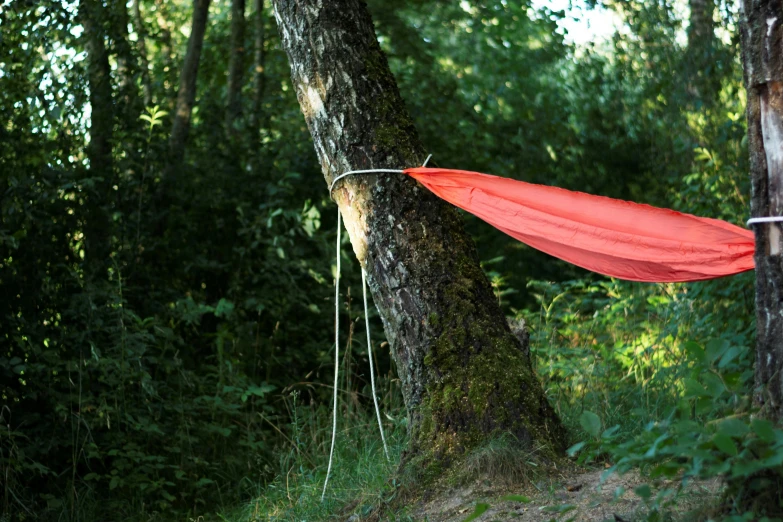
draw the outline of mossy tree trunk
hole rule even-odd
[[[351,176],[335,186],[334,197],[343,216],[355,254],[369,276],[369,284],[391,346],[409,416],[412,445],[415,454],[434,456],[445,462],[489,438],[509,431],[524,443],[541,444],[560,451],[564,444],[564,431],[516,337],[511,333],[477,257],[477,252],[456,210],[402,174]],[[426,155],[379,44],[365,3],[359,0],[274,0],[275,15],[291,67],[293,84],[315,144],[327,185],[339,174],[354,169],[419,167]]]
[[[747,105],[748,139],[752,187],[751,212],[753,217],[783,216],[783,3],[779,0],[743,0],[741,23],[743,61],[748,100]],[[783,258],[780,253],[783,249],[783,222],[755,225],[756,241],[756,277],[757,337],[755,378],[758,392],[755,400],[772,419],[783,420]]]

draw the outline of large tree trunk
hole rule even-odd
[[[751,212],[754,217],[783,216],[783,6],[780,0],[742,0],[743,15],[741,19],[742,51],[748,100],[747,105],[748,137],[752,187]],[[783,419],[783,258],[781,254],[783,247],[782,222],[755,225],[756,239],[756,296],[757,316],[756,383],[758,392],[756,399],[768,416],[778,420]]]
[[[146,108],[152,105],[152,91],[149,70],[149,59],[147,54],[146,37],[146,31],[143,18],[141,13],[140,4],[141,0],[132,0],[133,6],[133,22],[137,36],[137,46],[141,64],[141,77],[143,93],[143,101]]]
[[[231,0],[231,52],[227,87],[226,130],[229,137],[235,138],[238,131],[236,125],[242,111],[241,100],[241,94],[244,77],[245,35],[245,0]]]
[[[345,221],[356,256],[369,275],[370,288],[383,321],[397,367],[407,408],[413,449],[425,456],[452,457],[502,432],[512,432],[521,442],[543,444],[559,451],[565,443],[564,430],[549,403],[517,338],[511,333],[478,260],[476,250],[456,210],[403,175],[388,174],[352,177],[340,182],[333,193]],[[420,165],[426,156],[379,44],[366,5],[359,0],[274,0],[275,14],[291,67],[293,84],[314,141],[327,185],[338,175],[351,169],[400,168]]]
[[[181,72],[178,94],[169,145],[169,166],[167,178],[171,179],[184,160],[185,148],[189,132],[192,112],[196,97],[197,77],[201,54],[206,28],[210,0],[194,0],[191,32],[188,42],[188,46]]]
[[[111,72],[108,55],[104,39],[106,33],[104,29],[105,15],[101,2],[96,0],[83,0],[79,6],[79,20],[83,27],[84,46],[87,56],[89,99],[91,108],[90,123],[90,140],[87,150],[90,168],[92,194],[98,199],[90,203],[84,231],[86,247],[86,262],[91,272],[97,272],[107,259],[110,248],[110,225],[107,213],[104,209],[112,183],[113,171],[112,153],[114,116],[112,95]]]

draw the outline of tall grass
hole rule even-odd
[[[275,478],[269,482],[255,484],[255,491],[248,491],[253,499],[241,508],[226,511],[217,515],[218,521],[245,522],[307,520],[324,520],[336,514],[343,514],[347,519],[351,514],[366,515],[396,498],[400,485],[393,476],[407,443],[407,422],[394,381],[387,389],[383,419],[391,459],[386,458],[371,401],[356,402],[342,398],[333,467],[325,497],[322,502],[321,495],[328,462],[331,431],[331,411],[322,405],[304,405],[296,392],[287,397],[292,420],[290,426],[282,427],[286,433],[287,446],[281,448]]]

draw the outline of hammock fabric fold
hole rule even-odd
[[[421,167],[404,171],[440,198],[476,216],[516,239],[536,249],[591,271],[621,279],[644,282],[680,282],[706,280],[736,274],[754,269],[754,236],[752,232],[721,220],[699,217],[661,208],[467,171]]]

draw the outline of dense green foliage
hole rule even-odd
[[[76,1],[0,2],[0,307],[0,514],[8,520],[144,520],[207,515],[253,499],[238,517],[252,521],[305,514],[292,492],[313,505],[323,478],[328,432],[334,215],[294,93],[269,6],[265,14],[262,104],[255,106],[254,53],[245,52],[241,116],[226,130],[231,2],[217,2],[211,7],[185,164],[167,176],[168,136],[192,7],[190,2],[140,1],[141,28],[125,2],[103,2],[100,25],[113,73],[112,166],[100,172],[87,161],[91,115],[86,49]],[[610,41],[584,46],[570,45],[556,30],[561,13],[533,10],[525,1],[371,1],[380,38],[423,140],[439,165],[475,170],[670,207],[740,223],[749,212],[744,112],[735,5],[726,1],[716,13],[718,37],[707,47],[709,67],[682,42],[687,21],[670,1],[604,1],[625,23]],[[621,467],[645,465],[656,476],[730,476],[738,514],[753,480],[780,480],[781,433],[751,416],[753,276],[693,285],[634,285],[605,280],[539,254],[472,219],[466,219],[503,306],[531,326],[536,365],[554,405],[570,427],[582,462],[606,458]],[[349,427],[342,435],[333,499],[305,516],[323,516],[342,501],[355,499],[359,509],[395,496],[370,419],[366,346],[359,335],[349,337],[341,387]],[[397,454],[404,443],[404,417],[389,358],[382,350],[378,360]],[[358,272],[349,248],[344,248],[343,324],[353,325],[362,305],[352,298]],[[144,63],[138,42],[144,36],[152,102],[144,108]],[[673,498],[645,491],[656,514]],[[247,51],[257,36],[248,2]],[[373,317],[377,344],[382,342],[380,322]]]

